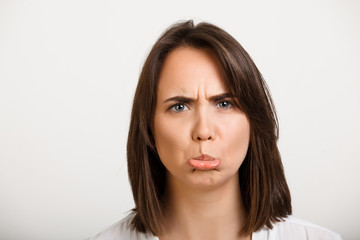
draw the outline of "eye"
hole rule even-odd
[[[170,109],[175,112],[181,112],[187,110],[188,110],[188,108],[185,104],[179,103],[177,104],[176,104],[170,107],[169,109]]]
[[[225,109],[229,108],[233,106],[232,102],[227,100],[228,101],[222,101],[217,103],[216,107]]]

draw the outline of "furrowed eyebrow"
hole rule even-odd
[[[164,103],[172,101],[186,103],[192,102],[196,101],[194,99],[182,96],[174,96],[176,97],[172,97],[165,100]]]
[[[186,97],[184,96],[175,96],[170,98],[169,98],[164,101],[164,103],[166,103],[172,101],[184,103],[188,103],[196,101],[194,100],[196,99]],[[215,95],[210,97],[209,100],[213,102],[216,102],[224,99],[231,98],[230,94],[226,93],[222,93],[224,94]]]
[[[226,98],[231,98],[230,94],[226,93],[222,93],[224,94],[221,94],[210,97],[210,101],[217,102],[221,100],[228,99]]]

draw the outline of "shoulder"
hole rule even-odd
[[[132,217],[128,216],[123,219],[109,227],[103,231],[92,237],[85,240],[119,240],[123,239],[142,240],[158,240],[158,238],[150,234],[139,233],[131,229],[130,224]]]
[[[274,224],[272,230],[266,227],[259,231],[253,234],[253,240],[278,240],[282,239],[303,240],[342,240],[342,237],[338,234],[330,230],[311,223],[297,218],[292,216],[289,216],[282,221],[281,221]]]

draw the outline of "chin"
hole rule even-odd
[[[208,189],[215,188],[221,186],[224,182],[225,184],[226,180],[219,170],[215,169],[209,170],[201,170],[194,169],[191,173],[187,182],[192,187],[202,189]]]

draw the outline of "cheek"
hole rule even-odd
[[[233,160],[233,165],[240,165],[244,159],[246,155],[248,149],[250,138],[250,126],[248,121],[246,117],[240,117],[237,119],[233,119],[226,124],[226,127],[223,128],[222,141],[225,146],[225,153],[228,158]]]
[[[154,134],[156,147],[160,158],[163,163],[167,162],[171,159],[173,161],[178,157],[184,147],[186,147],[186,142],[183,140],[185,131],[182,126],[172,122],[159,119],[154,120]]]

